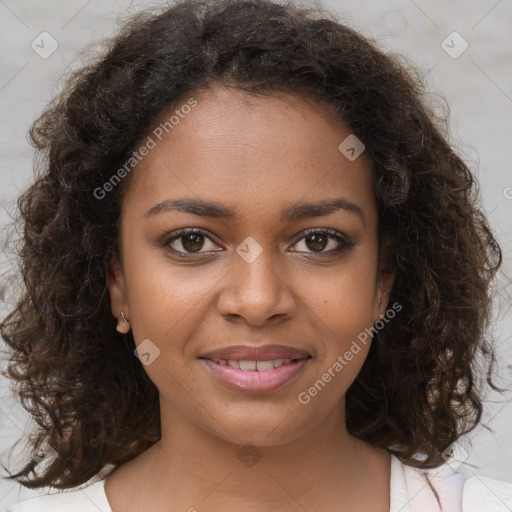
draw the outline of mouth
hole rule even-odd
[[[217,359],[205,358],[211,361],[222,366],[227,366],[244,371],[256,371],[260,372],[273,370],[300,360],[309,358],[309,356],[305,358],[290,359],[292,358],[280,358],[265,360],[244,360],[222,359]]]
[[[271,344],[257,346],[243,345],[226,346],[201,355],[201,358],[209,359],[220,364],[225,360],[228,366],[230,361],[261,362],[277,361],[277,367],[281,366],[285,361],[289,363],[288,359],[292,360],[298,360],[312,355],[306,350],[283,345]],[[280,359],[284,362],[279,363]]]
[[[294,379],[297,378],[311,358],[310,355],[296,359],[288,358],[281,358],[257,360],[212,359],[203,357],[199,358],[216,378],[231,389],[254,393],[260,393],[269,392],[280,388]]]

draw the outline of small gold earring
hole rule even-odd
[[[121,311],[121,315],[123,323],[122,324],[120,320],[119,319],[117,325],[116,330],[121,333],[125,333],[129,332],[130,328],[130,324],[128,320],[127,320],[125,316],[124,311]]]
[[[380,305],[382,302],[382,298],[380,297],[379,296],[378,304]]]

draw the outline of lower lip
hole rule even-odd
[[[234,368],[227,365],[221,365],[209,359],[201,359],[217,377],[231,388],[241,391],[259,393],[272,391],[282,386],[297,376],[302,369],[311,358],[304,358],[281,366],[272,370],[262,371],[246,371]]]

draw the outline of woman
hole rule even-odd
[[[349,28],[314,11],[262,0],[185,1],[156,14],[137,14],[113,40],[104,56],[73,74],[65,90],[33,125],[30,140],[46,158],[43,172],[18,201],[25,228],[20,271],[27,289],[1,327],[12,354],[9,376],[17,381],[20,400],[42,427],[33,443],[34,460],[11,477],[27,487],[53,486],[71,493],[34,498],[12,507],[11,512],[34,510],[129,512],[139,510],[337,511],[474,510],[476,495],[494,511],[505,505],[511,484],[456,472],[461,452],[458,440],[481,422],[481,388],[475,358],[482,354],[492,375],[493,349],[485,334],[490,302],[489,285],[501,261],[501,252],[476,201],[474,178],[447,141],[435,116],[422,101],[419,80],[395,59]]]

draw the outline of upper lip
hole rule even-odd
[[[214,360],[236,360],[261,361],[277,359],[301,359],[312,356],[305,350],[287,346],[274,344],[255,347],[256,346],[240,345],[225,347],[208,352],[199,357]]]

